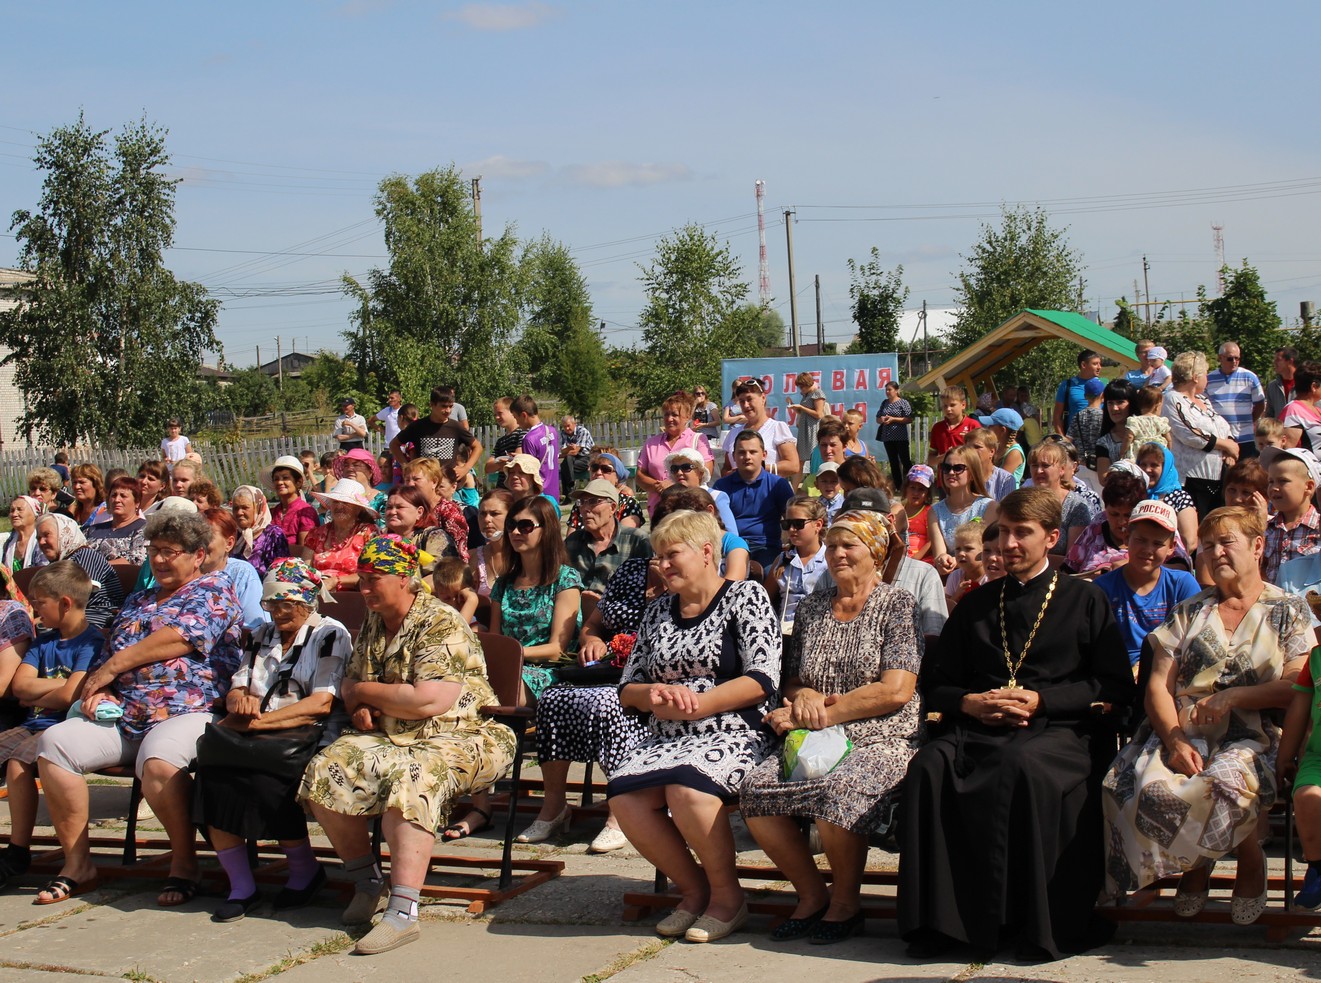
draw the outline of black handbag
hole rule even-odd
[[[261,772],[283,778],[298,779],[319,748],[325,729],[324,723],[320,722],[276,731],[242,731],[212,723],[208,724],[197,745],[197,763],[199,768],[229,768]],[[262,700],[261,709],[264,713],[275,694],[287,695],[291,676],[305,648],[300,645],[293,659],[280,667],[277,677]],[[323,656],[329,653],[334,644],[334,636],[327,636],[323,643]],[[255,667],[257,645],[250,654],[250,667]]]

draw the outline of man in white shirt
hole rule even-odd
[[[354,397],[347,397],[340,401],[340,415],[336,418],[332,435],[343,452],[364,447],[367,434],[367,422],[356,410]]]
[[[760,380],[748,379],[738,385],[735,391],[735,398],[745,418],[744,422],[733,426],[722,443],[725,459],[722,474],[730,474],[735,468],[733,450],[738,434],[746,429],[758,432],[762,438],[766,455],[764,465],[766,469],[790,480],[802,469],[797,447],[797,436],[785,422],[770,418],[766,411],[766,399]]]
[[[387,403],[373,418],[370,426],[375,430],[383,430],[385,442],[387,447],[399,433],[398,415],[402,404],[402,396],[400,390],[394,389],[388,394]]]

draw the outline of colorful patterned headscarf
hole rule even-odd
[[[374,536],[367,540],[358,559],[358,571],[410,577],[417,576],[420,568],[420,552],[415,545],[396,534],[387,533]]]
[[[282,600],[291,600],[304,603],[315,611],[322,580],[320,574],[309,564],[301,559],[288,557],[277,560],[270,568],[263,582],[262,602],[263,606],[270,602]]]
[[[890,532],[881,514],[870,510],[851,510],[838,514],[831,524],[827,536],[836,529],[844,529],[858,538],[868,549],[872,557],[878,573],[884,569],[889,547]]]
[[[40,516],[46,512],[46,506],[44,500],[30,495],[20,495],[16,497],[25,502],[33,512],[34,516]]]

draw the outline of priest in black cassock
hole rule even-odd
[[[900,931],[914,957],[933,957],[961,942],[987,954],[1012,945],[1020,958],[1039,961],[1090,948],[1109,939],[1109,926],[1092,915],[1103,880],[1101,777],[1114,752],[1113,735],[1106,739],[1094,704],[1129,705],[1136,691],[1125,647],[1104,592],[1051,567],[1046,556],[1060,535],[1061,506],[1050,490],[1030,488],[1013,492],[1000,503],[998,522],[1006,577],[976,589],[959,603],[942,633],[937,652],[926,655],[920,680],[927,710],[941,712],[946,732],[920,750],[911,762],[903,788],[898,907]]]

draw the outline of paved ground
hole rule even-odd
[[[0,979],[7,983],[89,983],[89,976],[149,981],[254,981],[278,976],[282,983],[328,983],[448,978],[491,981],[597,981],[610,978],[621,983],[683,983],[821,979],[830,983],[1024,980],[1195,983],[1321,980],[1321,932],[1270,945],[1262,928],[1152,924],[1122,926],[1116,942],[1096,953],[1042,966],[1014,964],[917,963],[907,959],[890,923],[869,923],[869,935],[830,948],[799,943],[779,947],[768,940],[769,918],[754,918],[749,930],[721,943],[704,946],[661,942],[651,929],[655,919],[626,924],[620,919],[622,893],[648,889],[653,872],[631,848],[601,858],[584,852],[599,823],[589,817],[553,844],[518,851],[524,856],[554,857],[568,864],[562,876],[479,917],[467,915],[462,905],[441,902],[425,907],[422,941],[370,959],[351,955],[351,939],[337,926],[341,900],[328,895],[324,904],[275,918],[268,904],[241,922],[217,926],[208,919],[218,897],[201,898],[182,908],[166,910],[155,907],[156,881],[120,879],[89,895],[58,906],[34,907],[30,902],[42,878],[28,876],[0,895]],[[93,818],[116,830],[128,797],[123,788],[95,788]],[[499,841],[479,836],[451,850],[474,856],[497,856]],[[744,833],[739,840],[750,863],[762,859]],[[894,856],[873,850],[874,865],[892,865]],[[0,832],[8,824],[0,801]]]

